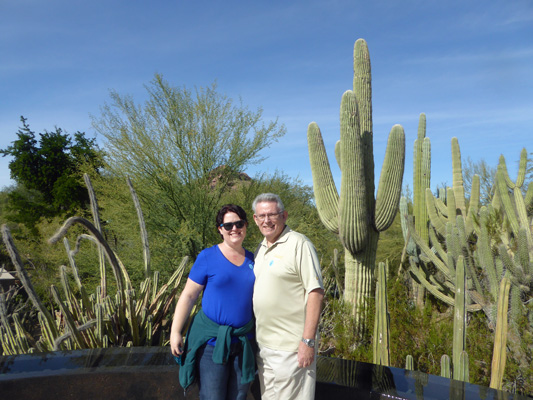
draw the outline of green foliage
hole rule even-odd
[[[68,239],[63,242],[67,253],[71,272],[70,277],[64,264],[58,268],[63,296],[54,283],[49,287],[54,301],[53,307],[46,307],[35,289],[6,225],[2,225],[2,237],[19,278],[34,307],[38,312],[38,322],[41,330],[35,338],[21,325],[18,313],[7,314],[6,297],[0,298],[0,340],[4,354],[13,354],[40,351],[118,346],[163,344],[170,325],[170,316],[184,271],[187,264],[187,256],[183,259],[180,265],[165,284],[161,285],[158,271],[147,277],[135,288],[124,265],[107,243],[97,228],[86,219],[79,217],[70,217],[49,242],[54,243],[64,237],[75,224],[82,226],[89,233],[76,236],[76,248],[71,250]],[[82,281],[78,267],[74,257],[79,250],[78,243],[85,240],[93,241],[104,254],[113,272],[115,285],[108,289],[105,268],[101,269],[101,286],[97,286],[93,294],[89,295]]]
[[[345,303],[344,300],[327,296],[325,302],[320,324],[321,339],[320,346],[320,354],[350,360],[354,360],[368,362],[372,362],[373,356],[372,342],[366,337],[362,339],[356,339],[355,333],[357,324],[355,319],[351,313],[351,306]],[[369,314],[373,308],[369,306]]]
[[[88,139],[83,132],[75,132],[73,139],[59,128],[52,132],[39,133],[39,140],[30,128],[26,118],[21,117],[22,126],[17,133],[18,139],[10,146],[5,149],[0,150],[0,155],[13,157],[9,164],[11,178],[19,185],[8,191],[8,202],[6,208],[7,214],[6,219],[23,224],[32,229],[35,235],[35,226],[41,217],[50,217],[70,213],[86,205],[88,201],[88,195],[81,179],[81,169],[88,166],[96,172],[102,165],[100,159],[100,151],[94,139]]]
[[[264,124],[262,120],[262,110],[252,111],[217,92],[216,85],[191,91],[186,88],[172,86],[159,75],[155,75],[154,79],[147,87],[148,98],[143,105],[137,105],[131,97],[111,91],[111,104],[103,106],[100,118],[93,118],[94,128],[106,138],[107,170],[115,177],[122,179],[130,176],[146,213],[146,225],[152,233],[160,231],[161,235],[151,238],[165,244],[173,253],[186,254],[194,258],[204,248],[215,241],[219,234],[213,228],[214,212],[222,205],[221,198],[238,180],[245,167],[263,161],[260,152],[281,137],[286,130],[275,121]]]
[[[408,295],[408,289],[402,280],[391,280],[389,291],[389,310],[391,322],[390,331],[391,366],[404,368],[406,358],[409,354],[413,356],[415,369],[424,372],[436,375],[440,375],[440,359],[443,354],[452,354],[453,321],[451,313],[447,313],[441,305],[429,300],[421,311]]]
[[[385,231],[381,233],[379,238],[376,256],[376,263],[383,262],[388,262],[390,269],[390,274],[395,275],[401,262],[402,250],[404,246],[404,242],[402,234],[401,219],[401,215],[398,213],[390,227]]]

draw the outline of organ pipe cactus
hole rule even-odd
[[[422,241],[429,244],[429,223],[428,214],[426,206],[426,189],[430,189],[431,173],[431,145],[430,140],[426,135],[426,115],[422,112],[419,119],[418,134],[414,144],[413,158],[414,162],[413,169],[413,215],[409,216],[408,212],[407,199],[403,197],[400,200],[400,208],[402,232],[405,241],[405,245],[401,260],[402,265],[405,261],[406,254],[414,259],[418,264],[418,253],[417,248],[413,240],[409,235],[407,218],[410,218]],[[413,296],[418,307],[422,308],[424,304],[424,286],[413,279],[412,282]]]
[[[466,306],[468,311],[480,310],[482,306],[471,301],[471,290],[481,293],[482,289],[477,274],[474,257],[469,241],[475,227],[479,232],[479,225],[476,223],[479,205],[479,179],[476,175],[473,180],[469,206],[467,211],[463,185],[460,148],[457,139],[452,138],[452,157],[453,187],[447,189],[444,201],[441,197],[435,198],[429,188],[425,189],[425,201],[429,225],[428,236],[429,240],[424,240],[419,234],[418,230],[410,220],[408,215],[402,213],[402,222],[408,225],[409,239],[415,241],[417,248],[417,254],[409,257],[409,270],[414,279],[421,284],[433,295],[451,306],[454,306],[454,298],[457,291],[456,284],[456,267],[459,256],[463,256],[466,270],[466,286],[468,295]],[[440,272],[439,278],[433,275],[434,266]]]
[[[375,198],[371,80],[371,67],[367,43],[362,39],[358,39],[354,47],[354,69],[353,90],[346,91],[342,96],[340,116],[340,140],[336,143],[335,153],[341,172],[341,185],[339,194],[334,182],[320,129],[315,122],[309,124],[307,134],[315,197],[318,212],[321,220],[328,229],[339,235],[345,249],[345,279],[344,300],[350,303],[360,330],[364,329],[364,323],[367,298],[371,295],[372,281],[374,273],[377,244],[380,232],[386,230],[392,223],[397,211],[401,190],[405,159],[405,136],[403,128],[399,125],[395,125],[390,132],[377,194]],[[357,309],[363,312],[360,316]]]
[[[527,151],[522,150],[517,180],[513,182],[508,175],[504,157],[500,158],[495,184],[496,189],[492,204],[479,207],[479,181],[477,177],[473,180],[469,202],[465,200],[459,145],[454,137],[452,144],[453,187],[446,190],[446,196],[434,197],[430,190],[426,188],[426,203],[429,221],[429,244],[420,237],[410,216],[406,212],[407,206],[402,207],[402,218],[408,229],[408,235],[417,245],[416,257],[410,255],[410,273],[438,298],[457,309],[458,301],[462,302],[463,296],[458,289],[463,285],[458,283],[458,257],[463,257],[466,274],[465,302],[467,311],[483,310],[488,318],[488,328],[497,331],[494,355],[496,369],[493,373],[495,382],[499,382],[504,372],[505,361],[504,348],[510,349],[521,366],[529,369],[530,357],[523,350],[523,340],[531,340],[533,331],[531,301],[533,269],[533,256],[532,229],[530,224],[533,189],[531,184],[526,193],[524,184],[527,167]],[[510,300],[503,299],[500,289],[503,278],[510,281]],[[509,313],[506,317],[496,316],[496,310],[502,308],[501,301],[507,301]],[[454,338],[454,378],[457,370],[457,356],[461,343]],[[501,327],[509,317],[509,328]]]

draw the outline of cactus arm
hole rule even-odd
[[[520,227],[525,227],[529,228],[530,224],[528,218],[526,205],[521,191],[518,186],[513,189],[514,193],[514,198],[516,214],[517,214]],[[533,248],[533,238],[532,234],[531,229],[525,229],[527,240],[531,248]]]
[[[528,210],[530,210],[533,206],[533,181],[529,183],[525,198],[524,199],[525,205]]]
[[[361,138],[357,133],[359,129],[359,123],[357,99],[353,91],[348,90],[343,95],[341,103],[341,168],[342,172],[341,181],[341,190],[339,206],[339,216],[340,220],[339,233],[343,245],[354,255],[362,249],[367,239],[370,222],[370,217],[366,203],[366,196],[365,168],[363,155],[365,151]]]
[[[421,240],[421,239],[411,225],[409,229],[411,236],[416,244],[420,247],[421,253],[425,254],[434,265],[445,275],[446,279],[450,279],[451,275],[449,269],[443,261],[436,256],[426,243]]]
[[[485,206],[481,208],[479,213],[480,217],[480,234],[478,240],[478,246],[476,251],[480,259],[480,263],[483,267],[488,280],[489,285],[488,289],[492,298],[493,302],[496,302],[498,297],[499,276],[492,255],[490,244],[490,239],[487,226],[489,215],[488,209]]]
[[[354,67],[353,90],[357,96],[360,125],[360,135],[362,140],[363,150],[362,156],[365,168],[365,172],[366,204],[369,210],[374,210],[374,199],[375,191],[373,143],[372,99],[371,70],[370,56],[367,44],[364,39],[358,39],[354,45]]]
[[[500,155],[498,167],[498,172],[501,171],[506,185],[509,189],[513,189],[515,185],[513,181],[511,179],[507,171],[505,159],[503,155]]]
[[[387,148],[380,178],[376,200],[375,219],[375,227],[379,233],[389,228],[393,221],[397,212],[400,199],[405,160],[405,134],[403,128],[399,125],[395,125],[391,130],[388,141]]]
[[[48,241],[51,245],[65,236],[70,227],[76,223],[83,225],[86,229],[90,231],[93,237],[101,244],[104,249],[105,254],[113,269],[118,290],[123,291],[123,278],[121,269],[116,256],[103,237],[101,233],[97,230],[95,226],[85,219],[80,217],[69,217],[63,225]]]
[[[75,297],[71,290],[67,275],[66,268],[63,264],[60,267],[60,279],[63,290],[65,295],[66,303],[68,306],[69,311],[70,311],[75,319],[81,316],[81,311],[80,311]]]
[[[459,145],[458,140],[455,136],[452,140],[452,164],[453,188],[456,208],[462,216],[466,216],[466,206],[463,181],[462,168],[460,148]]]
[[[413,371],[414,369],[414,360],[412,356],[413,355],[407,355],[406,358],[406,368],[404,369]]]
[[[63,303],[60,298],[59,293],[57,289],[53,284],[50,288],[54,299],[60,310],[66,324],[70,332],[71,337],[78,348],[82,349],[87,347],[83,338],[83,337],[77,327],[73,317],[68,308]],[[67,303],[68,305],[68,298]]]
[[[139,199],[131,181],[128,176],[127,182],[137,214],[138,218],[141,237],[141,242],[143,250],[143,256],[145,273],[145,277],[149,277],[151,274],[151,258],[150,254],[149,245],[148,235],[144,218]]]
[[[464,253],[465,261],[465,265],[468,279],[471,284],[473,281],[475,290],[481,293],[483,290],[480,282],[478,278],[476,267],[474,260],[471,252]],[[457,233],[458,241],[460,246],[459,251],[468,247],[465,224],[466,224],[465,219],[461,216],[457,216]],[[471,285],[466,288],[471,289]]]
[[[426,137],[423,142],[422,149],[423,153],[422,160],[422,173],[421,182],[422,186],[420,192],[418,196],[421,202],[417,217],[418,221],[416,227],[421,230],[419,231],[424,233],[421,237],[428,241],[428,234],[429,228],[428,219],[428,215],[425,198],[425,189],[430,188],[431,168],[431,146],[430,139]]]
[[[447,221],[448,219],[449,213],[448,208],[445,202],[446,197],[447,189],[443,188],[439,188],[438,196],[439,197],[435,198],[435,204],[436,208],[438,211],[439,215],[441,215],[443,219],[443,220]]]
[[[507,326],[507,320],[509,292],[511,283],[506,275],[500,282],[499,293],[496,330],[494,344],[491,373],[490,387],[501,391],[506,361]]]
[[[453,306],[454,301],[453,298],[445,294],[434,285],[429,282],[425,279],[424,275],[420,269],[417,264],[410,259],[410,270],[409,270],[424,287],[437,298],[447,304]]]
[[[465,265],[463,256],[459,256],[457,261],[456,270],[456,288],[454,302],[454,312],[453,335],[453,355],[454,375],[454,379],[460,379],[458,366],[460,365],[460,361],[461,353],[465,350],[466,344],[466,284]]]
[[[431,165],[431,147],[429,138],[426,137],[426,117],[424,113],[420,113],[417,136],[414,147],[414,165],[413,184],[414,206],[413,212],[415,219],[415,228],[423,240],[428,240],[428,218],[425,197],[425,190],[430,187]]]
[[[54,320],[51,314],[44,306],[35,290],[33,285],[24,268],[18,251],[14,243],[9,229],[7,225],[3,224],[1,227],[2,235],[3,240],[9,255],[18,273],[18,277],[23,285],[25,290],[33,305],[37,309],[38,309],[43,318],[47,321],[47,326],[50,328],[49,333],[52,338],[52,344],[54,339],[58,334]]]
[[[527,170],[527,152],[525,148],[523,148],[521,152],[519,165],[517,178],[516,185],[516,186],[521,188],[522,187],[524,183]]]
[[[441,376],[450,379],[451,377],[451,373],[450,358],[448,355],[444,354],[441,358],[440,362],[441,364]]]
[[[83,176],[85,183],[87,187],[90,201],[90,206],[95,228],[102,234],[102,230],[100,220],[98,205],[95,193],[89,175],[85,173]],[[101,245],[97,243],[99,262],[100,274],[101,280],[100,285],[102,289],[102,296],[105,297],[107,293],[107,284],[105,262],[105,257],[104,250]]]
[[[524,279],[531,281],[532,279],[531,273],[533,272],[533,263],[530,262],[530,255],[529,251],[530,251],[527,241],[527,228],[522,227],[519,232],[518,241],[518,247],[516,255],[517,255],[518,262],[522,267],[524,275]],[[525,277],[529,275],[529,279]]]
[[[475,225],[475,218],[478,214],[480,202],[480,180],[478,175],[474,175],[472,179],[472,185],[471,190],[470,201],[468,210],[465,222],[466,235],[469,236],[475,229],[479,234],[479,225]]]
[[[457,212],[458,209],[455,197],[455,192],[453,188],[447,188],[447,195],[446,200],[447,198],[448,217],[448,221],[454,225],[456,224],[456,218],[458,214],[461,215],[461,214]]]
[[[385,263],[380,262],[378,266],[375,298],[376,300],[376,306],[373,343],[373,363],[386,366],[390,366],[389,327],[389,320],[387,302],[387,284]]]
[[[496,175],[496,179],[499,196],[506,216],[511,226],[514,235],[518,236],[520,226],[530,227],[527,215],[526,204],[521,193],[521,188],[516,185],[509,179],[504,158],[501,156]],[[529,228],[527,231],[528,242],[533,248],[533,237]],[[514,194],[514,206],[511,200],[508,188],[512,189]]]
[[[337,234],[339,230],[338,213],[339,196],[333,179],[321,132],[317,124],[313,122],[309,124],[307,133],[310,161],[313,179],[313,184],[316,204],[320,219],[327,229]]]
[[[407,200],[405,197],[401,197],[399,207],[401,215],[401,219],[400,219],[403,237],[406,244],[404,252],[412,256],[416,255],[416,246],[414,242],[410,236],[408,232],[408,222],[407,222],[410,217],[408,213],[408,209]],[[404,257],[401,258],[404,259]]]
[[[453,378],[465,382],[469,382],[469,359],[468,354],[466,351],[462,351],[460,357],[460,359],[458,367],[459,371],[458,376],[457,378]]]
[[[439,215],[437,211],[436,200],[431,192],[431,191],[428,187],[425,192],[426,198],[426,203],[429,219],[431,224],[439,235],[445,236],[445,223]]]
[[[341,143],[338,139],[335,145],[334,152],[336,161],[339,168],[340,170],[341,168]]]
[[[365,39],[358,39],[354,45],[354,67],[353,90],[357,96],[361,123],[360,128],[360,134],[366,144],[369,144],[371,147],[365,149],[365,165],[372,166],[371,170],[373,171],[373,157],[372,136],[373,132],[372,111],[372,105],[371,68],[369,51]],[[370,161],[370,165],[366,163]]]
[[[437,236],[434,230],[432,229],[430,230],[429,231],[429,236],[431,247],[441,259],[445,259],[447,255],[442,245],[438,240]]]

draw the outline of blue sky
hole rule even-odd
[[[263,107],[265,121],[277,118],[288,128],[286,136],[263,153],[268,159],[247,173],[282,171],[312,185],[306,137],[307,124],[315,120],[320,127],[328,149],[335,179],[340,183],[340,174],[333,157],[334,143],[339,139],[339,109],[342,92],[352,88],[353,66],[353,46],[356,39],[364,38],[369,45],[373,77],[374,151],[377,179],[380,173],[388,134],[394,124],[402,124],[406,133],[406,167],[404,183],[412,187],[412,153],[420,112],[427,114],[427,132],[432,144],[432,188],[445,182],[451,184],[451,137],[458,137],[463,158],[482,159],[495,166],[501,153],[505,156],[511,173],[516,174],[516,164],[523,146],[532,153],[533,101],[533,1],[500,1],[413,1],[308,0],[304,1],[152,1],[2,0],[0,4],[0,149],[14,142],[22,114],[35,132],[52,131],[57,126],[72,134],[79,130],[94,138],[90,115],[98,116],[102,105],[109,100],[109,89],[132,95],[139,102],[145,101],[145,86],[159,72],[175,86],[206,86],[217,80],[219,91],[235,99],[240,98],[252,109]],[[0,158],[0,188],[9,184],[8,158]]]

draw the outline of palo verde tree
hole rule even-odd
[[[152,231],[151,237],[173,247],[177,254],[195,257],[202,248],[216,240],[217,233],[213,226],[213,218],[223,194],[246,167],[263,161],[259,153],[284,134],[286,129],[276,121],[262,123],[262,110],[252,111],[217,91],[216,84],[203,88],[188,89],[184,87],[174,87],[157,74],[147,87],[148,98],[143,105],[136,104],[133,98],[111,91],[111,103],[102,107],[100,116],[92,118],[94,127],[106,140],[107,163],[110,173],[118,177],[131,177],[146,212],[147,227]]]
[[[72,137],[56,126],[55,131],[40,133],[37,140],[35,133],[31,130],[26,118],[21,117],[22,126],[17,133],[18,138],[9,147],[0,150],[0,155],[13,157],[9,164],[11,178],[17,183],[17,187],[9,193],[7,209],[9,219],[15,222],[24,223],[31,228],[41,216],[53,216],[67,214],[89,203],[88,193],[83,183],[81,169],[88,165],[96,172],[101,166],[101,160],[100,151],[94,139],[87,138],[83,132],[76,132]]]

